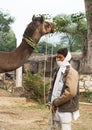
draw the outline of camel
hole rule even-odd
[[[35,17],[34,15],[32,18],[32,22],[29,23],[24,32],[21,44],[14,50],[10,52],[0,52],[0,73],[10,72],[11,71],[15,70],[24,64],[28,59],[32,53],[33,51],[37,46],[37,44],[42,36],[49,33],[53,33],[55,30],[55,26],[52,22],[48,22],[44,20],[43,16]]]

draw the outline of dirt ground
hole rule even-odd
[[[0,130],[47,130],[48,118],[49,115],[50,117],[50,113],[48,109],[44,105],[40,105],[32,101],[30,102],[26,102],[26,99],[21,97],[13,97],[1,96],[0,99]],[[87,105],[83,104],[80,104],[80,118],[76,121],[74,121],[72,122],[73,128],[72,130],[92,130],[92,106],[91,104]]]

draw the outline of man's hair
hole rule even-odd
[[[57,53],[60,54],[62,54],[65,58],[67,56],[68,50],[67,48],[62,48],[58,50]]]

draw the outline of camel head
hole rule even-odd
[[[55,30],[55,25],[52,23],[44,20],[43,16],[41,16],[37,17],[33,16],[32,21],[33,22],[29,23],[25,31],[23,36],[25,36],[30,38],[37,43],[41,37],[42,36],[49,33],[53,33]]]

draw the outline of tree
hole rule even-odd
[[[84,66],[82,67],[84,72],[90,74],[88,73],[92,73],[92,0],[87,0],[83,1],[85,2],[86,18],[87,20],[87,25],[88,29],[87,30],[87,34],[86,49],[86,54],[84,58],[85,59],[84,62]]]
[[[14,21],[14,17],[13,19],[10,15],[9,17],[9,14],[4,14],[4,13],[0,11],[0,51],[10,51],[14,49],[15,47],[16,49],[16,40],[14,32],[12,31],[10,26]]]
[[[64,33],[64,37],[61,38],[61,41],[65,39],[66,39],[65,43],[67,43],[69,45],[70,51],[75,51],[75,47],[77,51],[78,50],[82,51],[84,40],[85,36],[84,36],[87,29],[86,21],[85,16],[83,13],[75,13],[77,14],[67,15],[63,14],[55,16],[53,19],[53,20],[56,24],[57,28],[57,31],[61,33]]]
[[[80,51],[82,51],[82,45],[83,41],[81,37],[82,36],[75,34],[77,35],[72,35],[67,33],[63,33],[65,34],[61,37],[61,43],[63,47],[67,47],[71,52]]]
[[[15,35],[11,29],[9,32],[5,33],[1,32],[3,33],[0,33],[0,51],[8,51],[6,52],[14,50],[16,47],[16,40]]]
[[[87,39],[87,21],[85,16],[86,15],[82,13],[78,13],[76,14],[72,14],[71,16],[72,22],[76,24],[77,25],[76,30],[76,35],[74,36],[78,35],[79,37],[75,40],[77,40],[77,45],[79,41],[80,36],[82,40],[81,43],[83,43],[82,47],[83,49],[82,48],[83,56],[85,56],[87,51],[86,52],[87,47],[87,43],[86,45]]]

